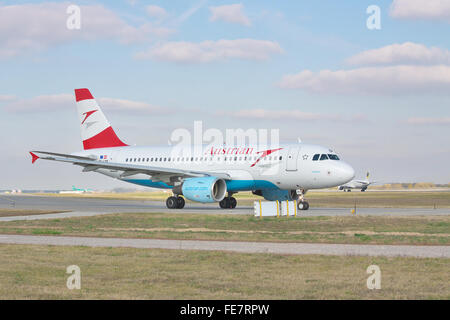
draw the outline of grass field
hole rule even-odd
[[[113,237],[141,238],[180,239],[222,240],[288,242],[374,244],[393,244],[450,245],[450,216],[340,216],[283,218],[269,217],[261,219],[248,215],[215,215],[176,213],[124,213],[85,217],[58,219],[0,222],[0,234],[22,234]]]
[[[155,250],[124,248],[103,248],[13,245],[0,245],[0,299],[450,299],[450,290],[448,272],[449,259],[436,259],[320,256],[315,255],[291,256],[268,254],[249,254],[199,251]],[[67,276],[66,267],[75,264],[81,268],[81,290],[69,290],[66,286]],[[367,267],[374,264],[381,268],[381,290],[367,290]]]
[[[68,212],[66,211],[61,211],[41,210],[33,210],[13,209],[8,209],[0,208],[0,217],[19,216],[38,215],[55,213]]]
[[[349,193],[345,192],[316,192],[312,191],[307,193],[306,197],[310,204],[315,207],[342,207],[349,208],[355,205],[363,207],[424,208],[450,208],[450,192],[440,191],[413,191],[409,192],[401,191],[353,192]],[[134,193],[98,193],[76,194],[46,194],[44,195],[59,197],[76,197],[91,198],[112,199],[151,200],[164,201],[172,193],[166,192],[136,192]],[[234,195],[238,201],[238,205],[251,205],[253,201],[262,199],[261,197],[255,196],[248,192],[242,192]]]
[[[123,248],[103,248],[27,245],[0,245],[0,299],[450,299],[449,270],[450,259],[440,259],[302,255],[250,254],[213,251],[195,251]],[[344,216],[257,218],[250,215],[214,215],[185,213],[178,211],[173,213],[119,213],[88,217],[42,220],[0,222],[0,234],[17,234],[144,238],[326,243],[450,245],[450,216]],[[422,192],[327,193],[308,194],[309,202],[326,206],[350,206],[355,199],[376,206],[403,206]],[[408,205],[421,207],[436,203],[441,207],[449,205],[449,193],[427,192]],[[68,290],[66,267],[75,264],[82,269],[82,290]],[[382,272],[381,290],[370,290],[366,288],[367,266],[377,264]],[[1,209],[0,216],[52,213],[36,210]],[[239,203],[252,201],[249,195],[241,194],[237,196]],[[132,195],[138,199],[149,199],[146,193]],[[168,196],[160,193],[158,201]],[[110,194],[110,199],[116,198],[118,194]]]

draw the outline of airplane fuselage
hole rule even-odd
[[[202,151],[198,153],[189,152],[171,147],[142,147],[132,146],[96,149],[92,149],[74,153],[74,155],[87,156],[99,161],[178,169],[198,170],[204,172],[219,172],[227,174],[232,178],[226,181],[228,191],[232,192],[265,189],[280,189],[285,190],[300,189],[307,190],[333,187],[341,185],[351,180],[354,176],[354,171],[348,164],[341,160],[313,160],[313,156],[317,154],[336,155],[329,149],[321,146],[301,143],[297,144],[282,145],[276,148],[261,148],[257,146],[225,147],[202,147]],[[172,189],[175,182],[159,177],[150,177],[140,173],[124,176],[121,171],[100,168],[95,171],[123,181],[149,187]]]

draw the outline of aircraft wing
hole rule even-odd
[[[82,172],[94,171],[98,169],[105,169],[122,171],[120,177],[123,178],[137,174],[145,174],[151,176],[152,180],[157,181],[170,182],[179,181],[184,178],[194,177],[213,176],[227,180],[231,180],[231,176],[226,173],[203,171],[186,170],[170,168],[145,166],[143,165],[129,164],[110,162],[101,161],[88,157],[42,151],[31,151],[32,163],[33,163],[38,159],[50,160],[70,163],[84,167]]]

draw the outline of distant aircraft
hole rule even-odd
[[[369,181],[369,172],[367,172],[366,175],[366,180],[353,180],[345,184],[338,187],[338,190],[342,190],[345,192],[351,192],[352,189],[360,189],[362,193],[363,192],[368,188],[368,186],[374,183]]]
[[[74,89],[81,129],[84,150],[70,154],[41,151],[31,151],[32,164],[39,158],[70,163],[83,167],[83,172],[95,172],[127,182],[150,187],[172,190],[173,196],[167,197],[166,206],[172,209],[183,208],[185,204],[184,198],[202,203],[218,202],[221,208],[236,208],[237,201],[232,195],[241,191],[250,191],[270,201],[298,200],[298,210],[306,210],[310,207],[303,197],[307,190],[335,187],[350,181],[354,176],[354,169],[342,160],[329,148],[301,143],[285,145],[270,149],[256,145],[226,146],[210,146],[198,154],[180,153],[179,147],[140,147],[127,145],[118,137],[88,89]],[[267,173],[269,169],[274,169],[272,173]]]
[[[87,192],[94,192],[92,191],[94,190],[90,189],[76,188],[73,184],[72,189],[72,191],[76,191]]]

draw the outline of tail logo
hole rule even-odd
[[[82,114],[85,116],[85,117],[82,122],[81,124],[85,124],[84,123],[88,117],[92,115],[94,113],[98,111],[99,110],[91,110],[93,111],[89,111]]]

